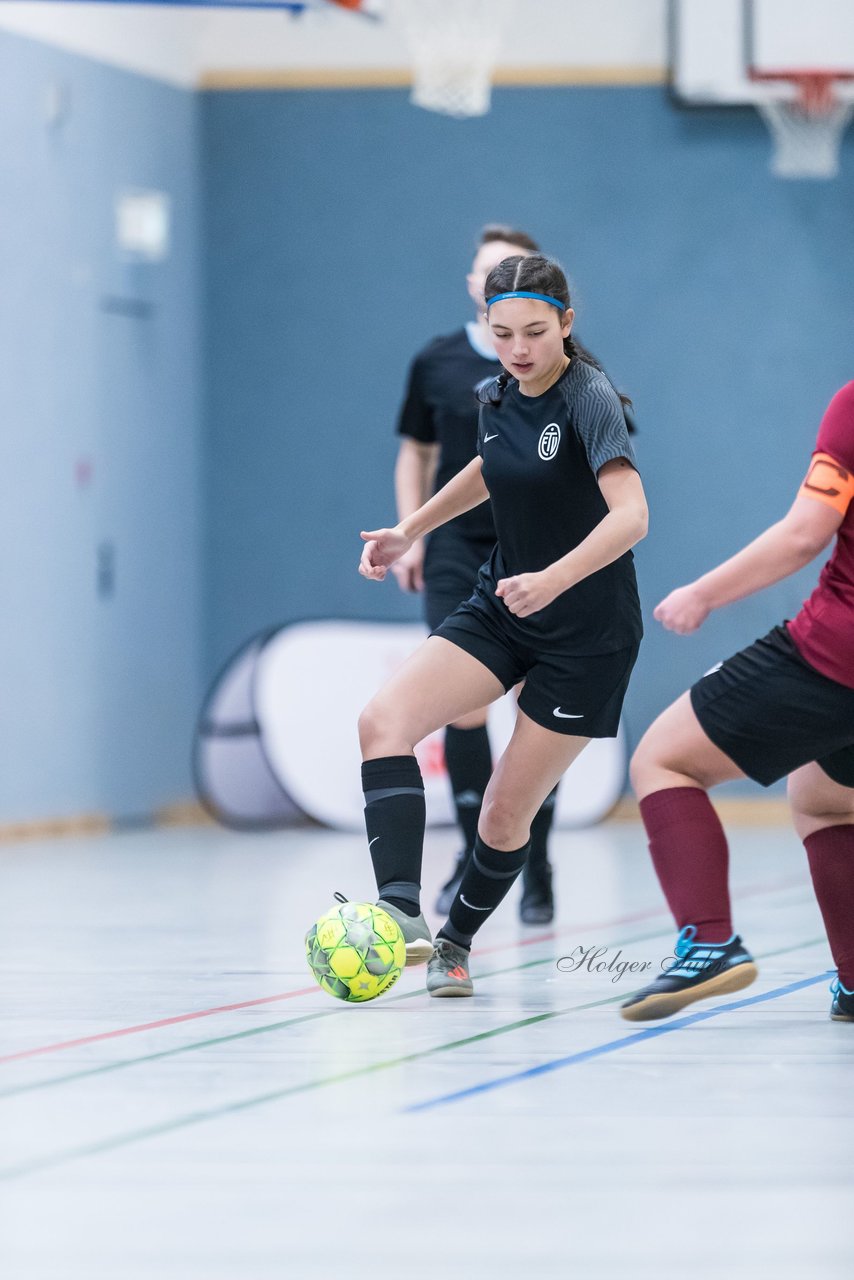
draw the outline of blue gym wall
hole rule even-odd
[[[470,317],[464,282],[476,231],[484,221],[503,220],[529,229],[568,268],[578,311],[578,331],[637,405],[639,458],[651,506],[651,533],[636,555],[648,633],[626,707],[633,741],[664,706],[712,664],[795,611],[816,576],[812,570],[717,615],[693,638],[674,637],[651,620],[652,607],[669,589],[701,573],[784,513],[804,472],[821,412],[835,389],[854,375],[851,335],[854,259],[850,250],[854,135],[847,140],[842,178],[834,182],[783,182],[770,175],[768,133],[753,110],[679,112],[659,88],[498,89],[489,116],[459,123],[414,109],[403,91],[210,92],[202,105],[206,306],[206,622],[208,674],[251,632],[272,623],[306,617],[413,618],[419,607],[392,583],[370,584],[358,577],[359,529],[392,521],[393,427],[409,359],[423,342]]]
[[[393,427],[409,359],[421,343],[470,316],[463,282],[478,226],[496,218],[529,227],[568,267],[579,313],[579,331],[637,403],[640,460],[652,507],[652,529],[637,558],[649,630],[626,709],[631,739],[700,671],[798,607],[813,571],[714,617],[695,638],[664,634],[648,616],[659,597],[737,547],[783,512],[803,472],[820,412],[835,388],[850,377],[852,136],[839,182],[784,183],[769,175],[767,133],[752,111],[679,113],[658,89],[499,90],[485,119],[457,123],[414,109],[403,91],[188,92],[0,32],[0,419],[3,443],[0,574],[7,625],[0,629],[0,661],[5,677],[0,755],[0,823],[91,811],[140,815],[188,795],[191,734],[203,689],[220,662],[258,628],[303,617],[415,618],[418,602],[358,577],[359,528],[392,519]],[[165,189],[172,200],[173,245],[166,263],[124,262],[113,244],[113,200],[118,189]],[[99,595],[99,555],[107,544],[115,556],[115,592]],[[44,102],[53,84],[62,85],[63,117],[49,126]],[[135,316],[104,308],[107,298],[130,304]]]
[[[197,98],[192,94],[18,37],[0,33],[0,427],[3,445],[0,553],[4,623],[0,630],[0,668],[3,678],[0,748],[0,823],[98,811],[125,816],[147,813],[190,795],[189,748],[201,690],[201,519],[198,306],[199,233]],[[172,204],[173,244],[167,262],[151,265],[122,262],[114,243],[113,200],[126,187],[168,191]],[[112,546],[115,578],[113,596],[99,595],[99,567]],[[64,115],[52,127],[45,118],[49,89],[60,85]]]

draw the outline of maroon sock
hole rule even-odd
[[[854,990],[854,824],[842,824],[821,829],[806,837],[804,841],[814,888],[827,933],[831,951],[842,985],[849,991]]]
[[[728,845],[719,819],[705,790],[685,786],[665,789],[652,793],[640,802],[640,812],[647,832],[652,860],[669,907],[680,929],[690,924],[697,928],[696,942],[726,942],[733,934],[728,886]]]

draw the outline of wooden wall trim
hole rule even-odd
[[[201,75],[197,87],[202,90],[313,90],[407,88],[413,82],[410,68],[387,68],[323,68],[233,69],[209,70]],[[499,87],[623,86],[661,86],[667,82],[666,68],[650,66],[593,66],[540,65],[500,67],[494,72],[493,83]]]

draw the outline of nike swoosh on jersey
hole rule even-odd
[[[582,714],[563,713],[560,709],[560,707],[556,707],[553,712],[553,716],[560,718],[584,718]]]
[[[486,435],[484,438],[484,443],[485,443],[498,437],[499,433],[495,433],[492,435]]]
[[[492,907],[479,907],[472,904],[465,899],[464,895],[460,894],[460,902],[471,909],[478,911],[490,911]]]

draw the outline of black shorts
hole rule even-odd
[[[694,685],[690,692],[692,706],[705,733],[747,776],[766,787],[807,763],[816,762],[832,780],[843,786],[854,787],[854,690],[824,676],[802,658],[786,628],[779,625],[764,637],[719,665]]]
[[[433,631],[462,603],[472,595],[481,566],[489,559],[495,544],[495,538],[486,541],[469,539],[453,534],[448,536],[442,531],[432,536],[428,543],[424,567],[425,590],[424,595],[424,608],[427,625]]]
[[[434,629],[433,633],[455,644],[476,658],[497,677],[507,691],[524,680],[518,706],[529,718],[542,727],[561,734],[594,738],[616,737],[629,678],[637,656],[639,645],[609,653],[581,656],[530,648],[504,632],[483,609],[465,604]]]

